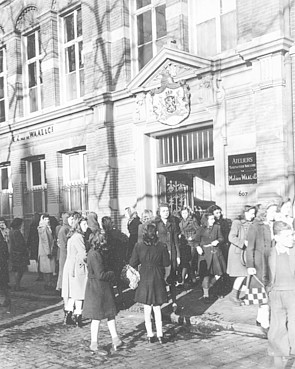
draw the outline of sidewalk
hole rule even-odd
[[[202,290],[200,284],[186,289],[182,288],[178,290],[177,298],[178,308],[177,314],[172,312],[171,301],[163,306],[162,310],[164,319],[176,323],[193,325],[202,330],[227,330],[247,333],[262,337],[265,336],[260,327],[256,327],[256,322],[257,306],[236,306],[229,300],[229,296],[226,296],[222,299],[217,299],[206,305],[200,298],[202,295]],[[57,291],[50,291],[44,290],[44,282],[37,281],[37,274],[27,272],[23,277],[21,285],[26,290],[16,292],[11,289],[11,294],[12,304],[11,308],[0,307],[0,327],[6,326],[27,317],[31,315],[40,314],[45,311],[62,309],[62,300]],[[124,293],[124,309],[131,312],[143,312],[142,304],[134,303],[134,290],[126,290]],[[3,301],[3,297],[0,296],[0,305]],[[11,285],[13,288],[13,278],[11,278]]]

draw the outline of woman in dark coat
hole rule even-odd
[[[277,213],[278,205],[275,201],[270,201],[269,203],[261,205],[258,210],[256,218],[253,223],[249,226],[248,233],[248,244],[246,254],[246,261],[247,271],[250,276],[255,275],[265,286],[269,280],[267,262],[271,250],[273,237],[273,223]],[[262,305],[258,307],[257,319],[257,323],[261,324],[262,327],[266,329],[269,327],[269,310],[268,305]],[[261,286],[255,278],[251,277],[249,287],[252,288],[261,288]]]
[[[138,228],[141,223],[140,219],[137,212],[132,208],[129,207],[125,208],[125,215],[128,219],[127,227],[129,232],[129,242],[127,254],[126,259],[129,260],[132,254],[133,249],[138,239]]]
[[[14,218],[11,224],[11,229],[9,234],[11,255],[11,260],[12,270],[15,274],[15,290],[18,291],[22,289],[20,286],[21,279],[24,273],[27,269],[27,265],[29,265],[29,255],[25,240],[20,230],[23,223],[23,219],[19,218]]]
[[[8,262],[9,256],[8,245],[1,231],[0,233],[0,290],[3,292],[5,299],[2,305],[3,306],[8,306],[10,305],[10,301],[9,286],[8,287],[9,279],[9,273]],[[6,222],[4,218],[0,217],[0,222],[6,229]]]
[[[106,319],[108,320],[108,326],[112,339],[114,351],[123,344],[119,338],[117,333],[115,317],[117,313],[112,285],[115,276],[113,271],[109,270],[108,265],[108,251],[105,240],[102,234],[97,230],[91,234],[89,239],[91,247],[88,253],[87,259],[88,271],[88,279],[86,287],[83,314],[84,317],[92,319],[91,326],[91,343],[90,348],[92,351],[96,351],[100,354],[104,355],[108,354],[102,350],[98,350],[98,346],[97,342],[98,338],[98,332],[101,320]]]
[[[140,279],[138,287],[135,294],[135,301],[144,304],[145,326],[146,326],[148,342],[151,342],[153,335],[151,317],[152,309],[154,312],[158,342],[163,343],[162,319],[161,312],[161,305],[167,301],[167,297],[166,286],[164,278],[165,272],[164,268],[170,266],[170,259],[168,251],[165,245],[158,240],[156,234],[156,225],[152,223],[146,225],[143,235],[143,242],[136,244],[130,260],[130,264],[133,268],[141,264],[140,271]]]
[[[30,255],[30,259],[38,261],[39,257],[38,253],[39,247],[39,237],[38,228],[40,220],[40,214],[38,213],[34,213],[29,229],[29,232],[27,242],[27,246],[29,250]],[[37,281],[42,281],[43,279],[43,275],[40,271],[40,266],[38,262],[38,275]]]
[[[209,302],[209,290],[215,283],[226,271],[226,265],[223,256],[222,251],[219,246],[224,240],[219,225],[215,223],[214,215],[209,213],[205,213],[202,219],[203,226],[199,236],[199,245],[201,245],[197,247],[198,254],[200,255],[199,259],[199,263],[200,273],[204,275],[202,284],[203,290],[203,296],[204,302]]]

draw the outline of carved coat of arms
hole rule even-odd
[[[162,75],[161,87],[150,91],[152,97],[152,101],[153,111],[156,116],[157,120],[162,123],[170,126],[174,126],[179,124],[190,115],[190,97],[189,88],[185,81],[174,82],[171,76],[167,74]]]

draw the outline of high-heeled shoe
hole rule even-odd
[[[75,323],[72,318],[72,312],[70,311],[64,311],[64,315],[63,324],[66,325],[74,325]]]
[[[154,343],[153,342],[153,337],[147,336],[147,340],[148,344]]]
[[[82,328],[83,324],[82,326],[82,317],[81,313],[80,315],[76,315],[75,313],[74,317],[73,322],[74,320],[74,323],[77,327]]]
[[[118,348],[121,348],[119,347],[123,346],[123,341],[117,336],[118,337],[114,337],[112,340],[112,346],[115,352],[116,350],[117,352]]]

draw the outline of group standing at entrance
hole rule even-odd
[[[129,238],[115,226],[112,219],[107,216],[102,218],[102,229],[94,212],[89,213],[88,219],[77,212],[62,214],[62,224],[54,227],[49,215],[45,213],[32,223],[29,239],[32,247],[26,243],[21,230],[23,219],[15,218],[8,229],[5,219],[0,218],[0,287],[5,297],[4,305],[10,305],[9,282],[9,265],[14,274],[16,290],[20,290],[22,277],[32,256],[39,260],[38,278],[43,277],[45,289],[59,289],[64,301],[64,324],[82,326],[82,317],[91,319],[91,340],[90,349],[104,355],[105,351],[99,348],[98,338],[101,321],[106,319],[111,336],[114,350],[124,345],[117,332],[116,317],[118,306],[114,292],[116,287],[121,303],[123,299],[122,269],[126,263],[139,270],[140,278],[135,295],[135,301],[143,304],[148,344],[153,342],[152,314],[154,314],[157,340],[162,344],[164,340],[161,311],[161,305],[171,300],[172,312],[178,312],[177,289],[184,288],[188,283],[193,285],[199,282],[203,293],[199,303],[207,304],[230,292],[229,299],[237,306],[245,303],[247,289],[264,287],[271,291],[270,303],[260,303],[257,310],[257,322],[265,331],[269,330],[269,353],[279,367],[283,359],[289,353],[295,354],[294,339],[295,329],[289,320],[295,309],[294,285],[295,269],[293,246],[294,219],[291,215],[292,202],[288,199],[280,204],[274,201],[264,204],[245,206],[238,217],[231,222],[223,217],[222,210],[217,204],[209,208],[198,217],[186,206],[172,214],[168,204],[161,203],[155,216],[151,210],[145,210],[140,218],[135,210],[127,207],[125,214],[128,218]],[[231,277],[232,289],[227,291],[227,284]],[[57,285],[54,281],[53,274],[57,273]],[[59,262],[57,269],[56,257],[57,253]],[[53,251],[57,246],[58,252]]]

